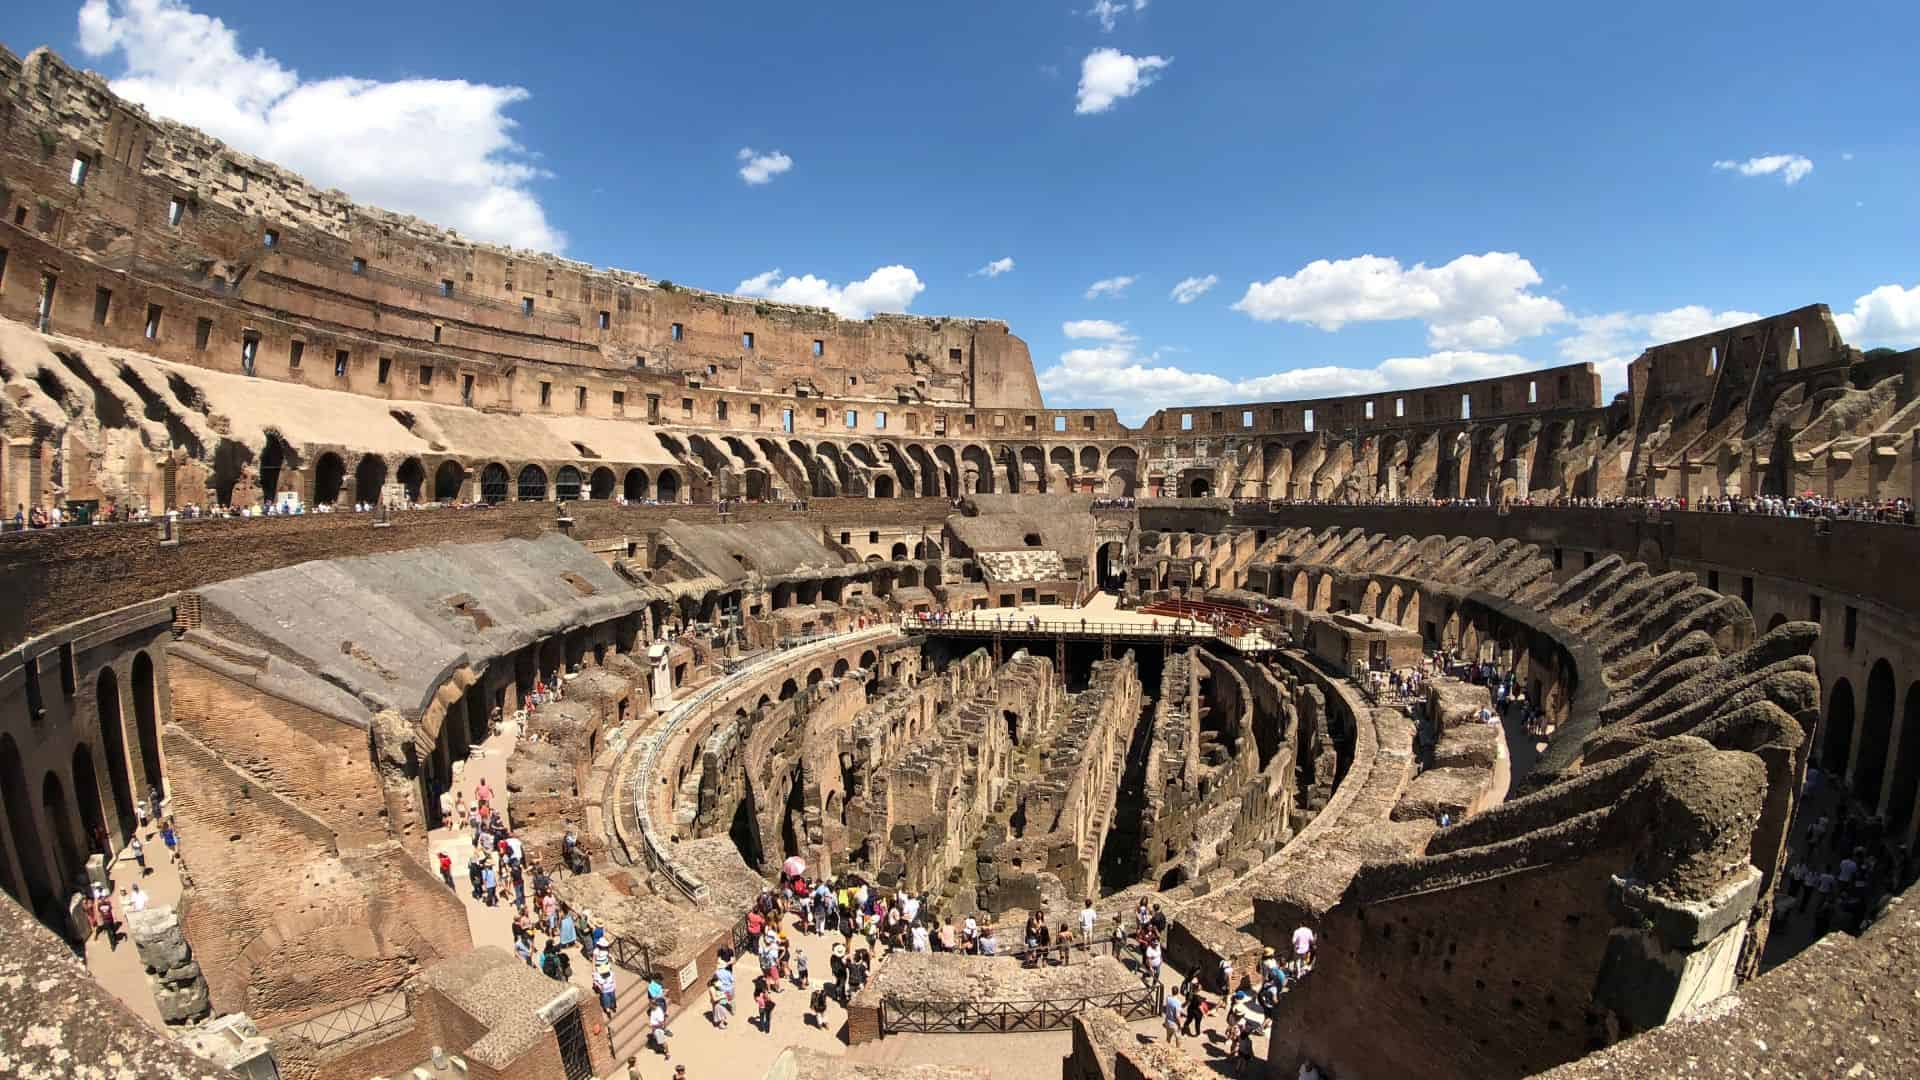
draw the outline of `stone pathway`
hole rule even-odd
[[[160,1016],[145,970],[124,928],[129,909],[124,893],[138,880],[149,898],[149,907],[179,904],[182,888],[178,867],[169,861],[167,849],[161,840],[157,823],[139,831],[149,872],[143,875],[126,848],[108,870],[114,891],[114,903],[122,928],[117,947],[110,946],[105,934],[97,934],[85,945],[84,961],[93,978],[156,1030],[169,1031]]]

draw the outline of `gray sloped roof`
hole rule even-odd
[[[368,556],[309,562],[234,579],[201,589],[204,606],[243,628],[258,643],[315,679],[350,693],[370,711],[392,708],[413,719],[421,716],[438,686],[457,668],[511,652],[560,631],[604,621],[640,608],[646,598],[590,552],[556,532],[533,539],[431,547]]]

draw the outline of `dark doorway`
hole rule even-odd
[[[109,784],[114,799],[110,810],[121,837],[130,836],[136,824],[133,814],[135,799],[131,777],[131,765],[126,750],[125,733],[117,677],[112,668],[106,668],[101,673],[96,686],[96,708]]]

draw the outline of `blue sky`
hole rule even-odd
[[[1920,5],[1654,4],[1278,4],[1250,0],[672,5],[392,5],[343,0],[324,9],[196,0],[89,0],[16,6],[0,17],[0,39],[20,53],[42,43],[108,75],[123,93],[365,200],[416,212],[474,236],[526,244],[691,285],[827,304],[852,315],[878,309],[1004,318],[1030,343],[1050,404],[1111,405],[1130,418],[1179,402],[1360,392],[1585,359],[1601,365],[1609,394],[1624,387],[1624,363],[1648,344],[1823,300],[1856,345],[1920,345]]]

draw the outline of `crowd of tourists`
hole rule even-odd
[[[1518,496],[1504,501],[1508,507],[1548,509],[1591,509],[1678,512],[1684,511],[1798,518],[1833,518],[1905,525],[1916,525],[1915,507],[1911,498],[1841,499],[1805,492],[1795,495],[1704,495],[1697,499],[1681,496],[1544,497]],[[1470,498],[1402,497],[1396,498],[1242,500],[1265,503],[1274,510],[1292,506],[1354,506],[1400,508],[1478,508],[1494,505],[1485,499]]]
[[[1866,811],[1852,797],[1844,780],[1812,765],[1808,766],[1802,805],[1826,804],[1830,786],[1838,797],[1831,811],[1809,815],[1798,851],[1787,869],[1783,892],[1793,905],[1784,909],[1787,918],[1809,918],[1814,939],[1836,929],[1858,935],[1875,916],[1885,898],[1911,887],[1920,876],[1920,868],[1911,849],[1897,840],[1902,830],[1890,829],[1884,817]]]

